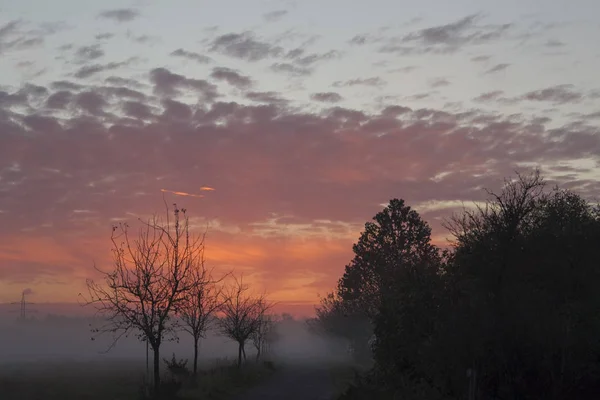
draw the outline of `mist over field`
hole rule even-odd
[[[90,326],[100,326],[99,321],[92,318],[49,315],[43,318],[24,321],[17,321],[14,316],[0,316],[0,342],[2,346],[0,364],[32,362],[93,361],[125,360],[145,363],[146,351],[145,343],[138,340],[134,332],[120,338],[110,351],[107,351],[113,341],[111,334],[98,335],[90,332]],[[275,325],[280,338],[271,348],[274,359],[289,363],[320,363],[344,361],[347,355],[344,341],[321,337],[309,332],[304,320],[286,320]],[[237,356],[237,344],[219,334],[216,329],[211,329],[200,343],[199,361],[204,362],[220,359],[229,359],[234,360]],[[179,358],[191,358],[193,347],[192,337],[187,332],[179,332],[177,340],[166,341],[161,347],[161,358],[171,359],[173,352]],[[248,358],[254,356],[255,352],[251,343],[247,343]],[[150,349],[149,359],[152,363],[152,353]]]

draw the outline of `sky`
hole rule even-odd
[[[320,1],[178,0],[160,1],[0,0],[0,302],[17,301],[25,288],[32,302],[76,303],[87,278],[97,278],[92,265],[110,269],[111,225],[164,212],[163,198],[186,208],[195,229],[208,229],[206,253],[208,265],[220,272],[233,269],[284,306],[309,308],[331,289],[352,257],[352,247],[364,224],[392,198],[403,198],[430,223],[436,244],[447,245],[443,219],[486,196],[483,188],[500,189],[503,178],[538,166],[550,183],[575,190],[592,201],[600,195],[600,87],[599,3],[595,0],[524,0]]]

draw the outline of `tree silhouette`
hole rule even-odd
[[[248,339],[259,329],[263,315],[268,306],[265,296],[254,296],[247,293],[249,287],[243,283],[243,277],[237,278],[233,276],[233,283],[223,290],[222,295],[222,305],[220,309],[222,315],[219,321],[219,327],[222,334],[238,343],[238,367],[240,367],[242,362],[242,357],[246,359],[245,345]]]
[[[198,363],[199,343],[201,338],[204,338],[207,331],[216,320],[216,314],[221,306],[221,291],[220,282],[225,278],[223,277],[215,281],[212,276],[212,271],[206,269],[204,262],[204,258],[202,257],[197,268],[196,268],[188,275],[186,284],[191,289],[186,292],[184,297],[177,307],[177,313],[181,319],[182,323],[181,329],[192,336],[194,345],[193,368],[194,375],[196,375],[198,367]]]
[[[264,300],[261,300],[259,305],[260,309],[260,314],[258,318],[256,329],[250,334],[250,338],[257,352],[256,357],[256,361],[259,361],[262,355],[268,350],[272,340],[275,338],[275,321],[273,315],[267,313],[273,305]]]
[[[489,192],[486,204],[451,217],[445,224],[454,238],[452,248],[440,254],[429,246],[426,227],[410,230],[421,234],[404,237],[420,238],[408,253],[398,251],[394,239],[380,239],[379,232],[391,229],[368,229],[360,261],[367,260],[353,275],[367,278],[350,280],[347,267],[345,283],[376,282],[366,287],[371,292],[352,289],[341,292],[329,310],[344,309],[335,302],[352,304],[365,293],[380,296],[366,306],[371,313],[376,336],[373,369],[342,398],[469,399],[595,399],[600,391],[597,377],[600,372],[600,267],[600,209],[573,192],[556,188],[549,190],[538,172],[506,180],[501,193]],[[385,271],[367,274],[363,265],[370,266],[366,271]],[[379,220],[388,221],[384,214]]]
[[[192,235],[186,210],[174,205],[171,220],[169,208],[165,221],[155,215],[146,221],[140,220],[141,225],[136,238],[131,238],[128,225],[123,223],[113,227],[111,236],[113,260],[113,269],[108,271],[97,269],[103,276],[103,284],[87,279],[87,285],[89,297],[86,303],[94,306],[106,323],[93,331],[100,334],[111,333],[115,335],[112,347],[120,337],[134,330],[141,340],[148,342],[152,349],[154,358],[153,363],[154,387],[157,392],[160,387],[160,347],[164,340],[175,336],[175,326],[172,320],[172,315],[184,301],[188,293],[198,284],[191,278],[201,264],[203,244],[202,237]]]

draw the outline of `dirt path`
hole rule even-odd
[[[316,366],[282,366],[269,380],[241,395],[236,398],[236,400],[331,400],[335,392],[335,388],[331,373],[331,369],[326,366],[322,367]]]

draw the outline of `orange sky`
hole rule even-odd
[[[276,218],[249,224],[245,228],[197,216],[196,210],[201,209],[204,199],[194,199],[193,204],[183,192],[168,193],[168,201],[176,201],[183,207],[187,207],[193,229],[200,233],[207,225],[206,254],[207,266],[214,268],[217,275],[230,271],[244,275],[245,282],[260,291],[266,290],[271,300],[279,302],[278,309],[304,315],[310,314],[320,295],[324,295],[334,287],[346,264],[352,257],[352,246],[362,230],[362,224],[322,221],[302,224],[286,222]],[[85,290],[85,278],[98,278],[93,268],[94,261],[101,269],[110,268],[110,222],[91,220],[78,216],[89,224],[89,229],[78,232],[69,230],[59,231],[51,227],[37,229],[3,237],[0,243],[0,259],[2,263],[0,286],[0,302],[17,301],[23,288],[31,288],[33,293],[28,300],[38,302],[73,303],[78,301],[78,293]],[[134,230],[137,222],[133,214],[125,217]],[[212,196],[217,190],[211,189],[207,195]]]

